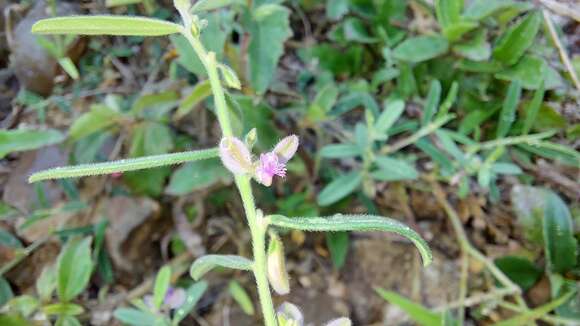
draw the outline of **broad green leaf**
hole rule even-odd
[[[517,223],[523,227],[524,231],[524,235],[526,239],[540,245],[543,240],[543,227],[542,229],[543,213],[545,208],[548,192],[545,188],[517,185],[512,188],[510,195],[512,206],[517,218]]]
[[[78,319],[76,317],[72,316],[64,315],[60,315],[57,320],[55,324],[55,326],[82,326],[82,325]]]
[[[196,2],[193,6],[191,10],[191,12],[196,13],[198,12],[209,11],[222,8],[237,3],[245,4],[242,0],[201,0]]]
[[[20,129],[18,130],[0,130],[0,159],[1,159],[8,154],[14,152],[32,150],[59,143],[65,139],[63,134],[56,130],[47,130],[43,131],[37,130],[30,130]]]
[[[439,36],[420,36],[416,37],[410,38],[407,39],[394,49],[393,54],[394,58],[404,61],[415,63],[426,61],[437,57],[447,52],[449,45],[447,39]]]
[[[174,115],[175,119],[178,120],[182,118],[190,112],[200,103],[211,95],[211,86],[208,80],[204,80],[195,85],[195,86],[191,91],[190,95],[183,99]]]
[[[157,323],[158,317],[151,313],[131,308],[118,308],[113,313],[114,317],[118,320],[129,325],[140,326],[154,326],[158,325]]]
[[[344,265],[348,253],[349,245],[349,234],[346,232],[334,232],[326,234],[326,243],[331,255],[332,260],[333,264],[336,269],[340,269]]]
[[[367,30],[362,20],[354,17],[350,17],[345,19],[341,26],[345,41],[348,41],[360,43],[373,43],[377,42],[377,38],[373,37]]]
[[[522,134],[528,134],[531,130],[535,122],[544,99],[545,93],[545,84],[543,79],[539,87],[534,94],[532,100],[526,107],[525,118],[524,125],[522,129]]]
[[[242,286],[236,281],[232,280],[229,284],[228,288],[230,293],[234,299],[240,306],[244,312],[248,315],[254,315],[255,311],[252,300],[248,294]]]
[[[83,114],[74,121],[69,130],[69,137],[72,141],[76,141],[93,133],[114,125],[121,121],[123,115],[105,105],[92,105],[90,111]]]
[[[526,291],[533,287],[543,274],[543,270],[538,267],[526,258],[514,256],[506,256],[496,259],[494,261],[498,268],[511,280],[522,288],[522,290]]]
[[[493,51],[493,57],[497,60],[508,65],[512,65],[518,62],[528,48],[533,44],[540,27],[542,19],[540,13],[535,11],[530,13],[520,21],[511,26],[500,37]]]
[[[497,129],[496,134],[496,138],[501,138],[506,136],[509,132],[515,119],[516,111],[521,95],[522,89],[521,84],[519,80],[514,80],[510,85],[507,91],[506,95],[500,115]]]
[[[166,21],[142,17],[122,16],[94,15],[96,16],[75,16],[52,18],[40,20],[32,26],[32,32],[38,34],[57,34],[80,35],[111,35],[134,36],[159,36],[168,35],[180,32],[180,25]]]
[[[171,280],[171,270],[170,266],[163,266],[159,271],[156,277],[154,286],[153,291],[153,301],[154,307],[158,310],[164,302],[165,296],[169,288]]]
[[[327,206],[332,204],[349,195],[358,188],[362,180],[362,176],[358,171],[354,171],[339,177],[335,179],[329,184],[319,193],[318,198],[318,204],[322,206]]]
[[[570,292],[548,303],[531,310],[529,310],[507,320],[496,323],[494,326],[517,326],[528,325],[532,322],[538,319],[547,314],[553,310],[557,308],[569,300],[574,293]]]
[[[404,311],[416,322],[421,326],[440,326],[444,325],[444,321],[443,314],[433,312],[423,306],[408,299],[394,292],[385,290],[381,288],[376,288],[375,291],[384,299],[390,303],[396,305]]]
[[[261,15],[259,19],[254,19],[251,23],[249,30],[250,34],[249,55],[249,73],[250,81],[252,86],[258,94],[263,94],[269,87],[273,79],[279,59],[283,53],[285,41],[293,34],[289,22],[289,10],[282,6],[276,5],[275,9],[270,9],[267,15]],[[274,6],[266,4],[263,6]],[[259,6],[256,10],[260,10]]]
[[[459,21],[443,29],[443,33],[448,40],[452,42],[458,41],[463,35],[478,27],[478,23],[471,21]]]
[[[190,313],[201,298],[207,289],[209,285],[204,281],[200,281],[192,285],[187,289],[185,302],[176,310],[173,319],[173,325],[177,325]]]
[[[471,40],[461,43],[457,44],[453,47],[453,51],[463,57],[470,60],[475,61],[484,61],[488,60],[491,56],[491,46],[487,39],[487,30],[482,29],[476,33]]]
[[[207,25],[202,31],[200,38],[207,51],[215,52],[218,62],[223,60],[224,47],[228,34],[229,36],[233,25],[233,11],[217,12],[206,13],[199,17],[207,20]],[[199,76],[206,76],[207,74],[200,60],[185,37],[181,35],[173,35],[169,37],[176,48],[179,55],[178,62],[182,66],[189,71]]]
[[[88,164],[58,168],[47,170],[33,174],[29,179],[30,183],[44,180],[70,178],[101,175],[146,169],[183,163],[192,161],[201,160],[217,157],[219,153],[217,149],[202,150],[150,156],[102,163]]]
[[[91,257],[91,236],[83,239],[75,238],[69,240],[59,255],[57,263],[57,292],[61,302],[67,302],[73,299],[85,289],[89,282],[93,267],[93,263]]]
[[[432,258],[432,254],[429,247],[419,234],[407,226],[395,220],[379,216],[369,215],[349,215],[337,214],[329,217],[288,217],[280,215],[273,215],[269,216],[270,224],[278,227],[308,231],[336,232],[339,231],[380,231],[396,233],[405,237],[413,242],[419,251],[422,257],[424,266],[430,265]]]
[[[557,315],[563,317],[569,318],[577,321],[580,317],[580,289],[579,285],[576,281],[572,279],[568,279],[559,274],[550,274],[549,277],[551,289],[552,298],[560,297],[565,294],[570,292],[574,293],[570,299],[559,307],[555,309]]]
[[[574,236],[574,228],[570,212],[568,208],[561,198],[554,193],[551,192],[547,194],[544,212],[543,227],[543,232],[545,247],[545,252],[550,270],[557,273],[565,273],[576,265],[577,259],[577,248],[578,244]]]
[[[374,130],[379,134],[386,134],[389,130],[401,116],[404,112],[405,104],[402,100],[396,100],[391,102],[385,102],[383,105],[383,110],[376,121],[374,126]]]
[[[11,310],[19,313],[25,318],[31,317],[29,316],[36,311],[40,304],[38,299],[30,295],[20,295],[10,300],[8,304]]]
[[[351,157],[360,156],[362,153],[360,149],[357,145],[353,144],[331,144],[333,145],[328,145],[324,147],[320,150],[320,156],[326,158],[344,158]]]
[[[60,315],[75,316],[83,313],[85,309],[81,306],[76,304],[68,303],[58,303],[54,304],[48,305],[42,308],[43,312],[48,315]]]
[[[184,195],[192,192],[193,191],[207,188],[221,181],[226,182],[231,179],[231,173],[227,170],[224,167],[220,160],[216,158],[199,161],[190,162],[177,169],[172,175],[169,184],[166,189],[166,193],[173,195]]]
[[[375,162],[380,169],[375,171],[372,174],[373,178],[383,181],[413,180],[418,178],[418,173],[413,165],[410,164],[403,160],[393,158],[384,156],[379,156],[375,158]]]
[[[326,7],[326,16],[332,20],[336,20],[340,19],[348,12],[349,0],[327,0]]]
[[[423,115],[421,121],[422,126],[424,126],[431,122],[431,121],[437,112],[441,98],[442,87],[440,82],[436,79],[432,81],[423,112]]]
[[[199,258],[192,264],[190,270],[190,274],[193,279],[198,280],[204,275],[211,270],[216,267],[221,267],[233,269],[244,270],[252,270],[253,262],[246,258],[240,256],[232,255],[207,255]]]
[[[494,76],[498,79],[510,81],[519,81],[524,89],[538,89],[545,77],[547,66],[547,64],[544,59],[534,56],[530,56],[526,55],[515,65],[509,68],[496,73]]]

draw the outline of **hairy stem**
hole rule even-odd
[[[269,283],[267,278],[266,267],[265,226],[258,219],[255,202],[252,192],[250,178],[246,176],[236,176],[235,179],[238,190],[240,194],[250,230],[252,239],[254,266],[253,271],[257,286],[262,312],[266,326],[275,326],[277,325]],[[227,104],[225,98],[225,94],[220,80],[215,53],[206,51],[199,39],[190,32],[191,28],[184,27],[181,32],[187,39],[199,58],[207,72],[210,82],[215,103],[216,114],[221,128],[223,136],[228,137],[233,135]]]

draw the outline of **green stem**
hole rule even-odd
[[[252,193],[250,177],[244,176],[236,176],[235,179],[238,190],[240,194],[250,230],[252,239],[254,266],[253,271],[257,286],[259,298],[265,323],[266,326],[275,326],[277,325],[269,283],[266,270],[266,255],[265,236],[267,226],[258,220],[254,198]],[[207,71],[214,98],[216,114],[224,137],[234,136],[233,135],[227,104],[225,98],[225,94],[220,80],[215,53],[206,51],[199,39],[190,32],[191,28],[184,27],[181,32],[189,42]]]

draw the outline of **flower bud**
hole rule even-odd
[[[297,150],[299,145],[299,138],[295,135],[290,135],[281,140],[275,147],[273,151],[277,156],[278,154],[279,159],[282,163],[286,163],[293,157]]]
[[[223,164],[227,168],[234,174],[244,174],[253,172],[253,168],[252,164],[250,151],[242,141],[234,137],[224,137],[220,143],[219,148],[219,154]]]
[[[219,63],[218,68],[227,87],[233,88],[238,90],[241,89],[241,83],[235,71],[228,66],[224,64],[220,64]]]
[[[289,279],[286,268],[283,243],[277,235],[271,232],[270,237],[270,242],[268,247],[267,262],[267,275],[270,283],[275,292],[281,295],[287,294],[290,292]]]
[[[253,148],[253,147],[256,143],[258,139],[257,130],[256,128],[252,128],[246,135],[244,140],[246,144],[249,149]]]
[[[351,326],[352,324],[351,320],[349,318],[343,317],[344,318],[340,318],[333,320],[326,324],[326,326]]]
[[[285,302],[278,308],[277,315],[278,322],[279,326],[303,326],[304,322],[302,314],[298,307],[291,303]]]

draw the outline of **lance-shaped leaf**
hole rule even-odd
[[[412,241],[420,252],[425,266],[429,265],[432,261],[432,253],[428,245],[419,234],[407,226],[395,220],[384,217],[372,215],[349,215],[337,214],[329,217],[294,217],[290,218],[282,215],[273,215],[269,216],[270,224],[278,227],[308,231],[383,231],[396,233],[405,237]]]
[[[73,16],[53,18],[41,20],[36,23],[32,26],[32,32],[39,34],[56,34],[79,35],[110,35],[133,36],[160,36],[173,34],[179,32],[181,27],[177,24],[161,20],[142,17],[99,15],[93,16]]]
[[[245,270],[252,270],[253,262],[246,258],[240,256],[234,255],[207,255],[201,257],[195,261],[192,265],[190,269],[190,274],[194,280],[198,280],[204,275],[211,270],[216,267],[223,267],[232,269]]]
[[[86,164],[64,167],[60,167],[39,172],[32,175],[29,179],[31,183],[44,180],[58,179],[101,175],[126,172],[178,164],[193,161],[212,158],[218,156],[218,149],[208,149],[203,150],[175,153],[142,157],[133,159],[127,159],[116,161],[92,164]]]

